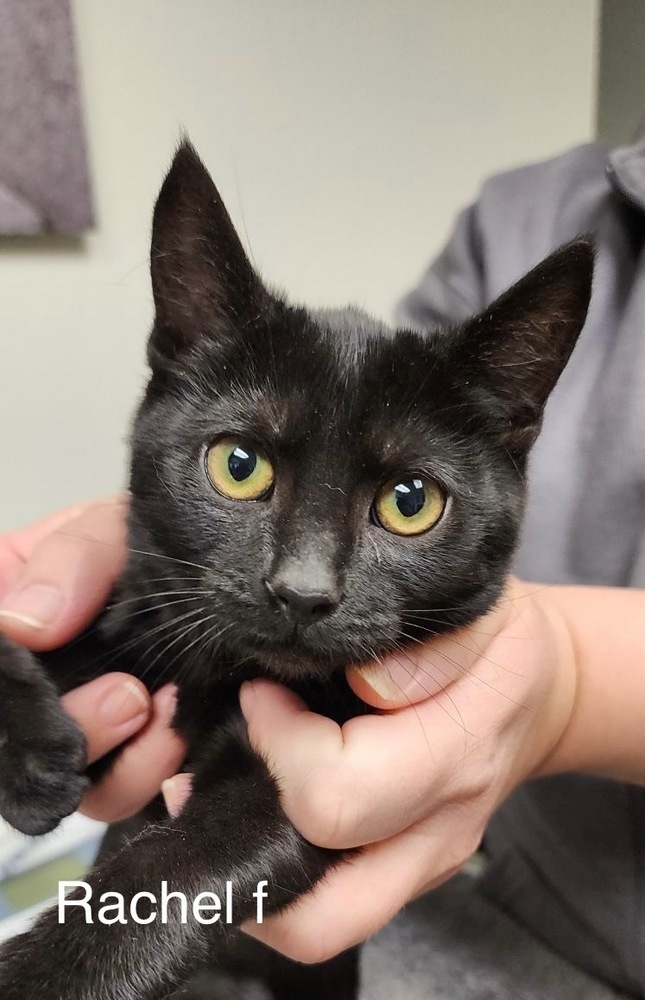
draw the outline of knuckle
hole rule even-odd
[[[323,962],[334,956],[324,946],[321,942],[316,941],[311,938],[301,940],[294,956],[297,960],[305,964],[315,965]]]
[[[464,815],[459,817],[461,821],[450,842],[446,847],[443,862],[445,877],[450,877],[454,873],[461,869],[464,863],[476,853],[480,846],[486,823],[478,816],[471,815],[470,811],[466,811]]]
[[[492,768],[486,766],[482,767],[478,767],[463,791],[460,797],[465,804],[475,803],[485,798],[490,789],[493,779]]]
[[[301,929],[295,928],[289,937],[288,946],[284,951],[289,957],[298,962],[309,965],[315,965],[327,961],[335,956],[341,949],[339,945],[334,946],[331,941],[327,941],[323,935],[319,934],[313,935]]]
[[[453,793],[454,801],[466,805],[472,805],[487,799],[495,785],[498,777],[496,760],[488,754],[481,754],[470,761],[468,766],[462,770]]]
[[[345,845],[348,834],[348,800],[336,783],[321,777],[321,781],[310,781],[303,788],[294,809],[294,819],[299,830],[309,841],[321,847],[338,848]]]
[[[79,806],[79,813],[95,821],[110,823],[115,822],[115,810],[110,808],[99,799],[92,796],[86,801],[85,799]]]
[[[457,844],[458,850],[458,866],[461,868],[465,862],[475,854],[480,846],[484,830],[483,825],[477,825],[465,831],[459,839]]]
[[[130,805],[127,806],[117,807],[112,800],[104,801],[101,799],[92,797],[89,801],[81,803],[78,811],[89,818],[101,822],[111,824],[121,822],[136,814],[144,804],[139,807]]]

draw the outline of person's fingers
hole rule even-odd
[[[171,817],[176,818],[181,812],[191,794],[193,781],[193,775],[190,773],[181,773],[165,780],[162,784],[161,789],[168,812]]]
[[[454,874],[477,847],[483,823],[473,816],[470,823],[465,815],[445,815],[436,822],[424,822],[389,840],[371,845],[354,857],[341,862],[316,888],[282,913],[265,920],[261,926],[250,920],[241,927],[245,932],[296,961],[311,963],[323,962],[344,950],[363,941],[389,922],[402,906],[429,887],[434,887]]]
[[[151,698],[145,686],[135,678],[123,673],[109,673],[71,691],[62,698],[62,704],[68,714],[75,720],[86,735],[88,746],[88,763],[92,763],[127,740],[147,723],[152,710]]]
[[[95,819],[113,822],[129,817],[142,809],[159,791],[163,782],[177,773],[186,752],[183,742],[171,726],[176,706],[177,691],[175,685],[167,685],[155,694],[152,700],[152,713],[148,725],[126,744],[111,770],[84,798],[80,811]]]
[[[86,505],[76,517],[59,524],[49,533],[35,532],[41,538],[30,553],[27,542],[22,546],[27,560],[14,571],[7,590],[0,598],[0,628],[19,642],[36,651],[54,648],[63,644],[80,631],[102,608],[125,561],[125,500],[121,498]]]
[[[243,684],[241,702],[252,746],[267,759],[280,782],[283,808],[296,827],[309,840],[323,847],[347,849],[391,837],[454,799],[465,802],[482,795],[496,796],[507,778],[509,753],[498,759],[506,717],[524,709],[488,684],[472,691],[457,685],[451,697],[444,692],[411,708],[354,718],[341,727],[328,719],[308,711],[291,693],[266,680]]]
[[[80,516],[87,508],[100,501],[93,500],[75,504],[57,511],[25,527],[0,536],[0,594],[4,593],[17,574],[21,571],[37,545],[55,530]]]

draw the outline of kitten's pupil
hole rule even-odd
[[[249,478],[255,470],[257,463],[257,455],[252,449],[244,448],[238,445],[230,454],[228,460],[228,468],[231,476],[236,482],[241,482]]]
[[[424,486],[421,479],[416,478],[402,481],[394,487],[396,505],[399,511],[403,516],[408,518],[416,516],[424,507],[426,500],[426,496]]]

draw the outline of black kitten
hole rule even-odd
[[[248,744],[236,697],[242,679],[271,675],[296,688],[312,706],[341,722],[361,709],[344,682],[344,666],[404,647],[418,637],[466,624],[489,609],[501,592],[520,523],[526,455],[539,430],[544,405],[571,352],[584,322],[590,294],[593,250],[581,239],[556,252],[479,316],[455,330],[425,335],[388,329],[356,309],[313,312],[292,306],[266,289],[247,259],[219,196],[194,150],[185,142],[177,153],[155,208],[151,262],[156,317],[148,348],[152,375],[133,430],[129,561],[110,607],[84,637],[51,657],[37,657],[0,638],[0,811],[18,830],[45,833],[76,807],[86,785],[82,737],[60,708],[56,694],[113,667],[139,675],[152,690],[175,678],[181,688],[175,724],[189,744],[186,768],[194,772],[194,792],[180,818],[161,817],[90,874],[96,913],[101,892],[156,892],[164,879],[191,899],[204,889],[224,894],[226,879],[233,883],[236,923],[256,914],[255,885],[268,878],[268,910],[280,909],[311,888],[340,856],[307,843],[284,817],[273,777]],[[62,926],[52,910],[31,931],[6,944],[0,962],[0,996],[10,1000],[83,1000],[156,1000],[187,979],[199,964],[225,953],[229,931],[220,923],[86,924],[82,908],[73,907]],[[311,972],[257,950],[262,971],[276,997],[351,998],[356,994],[355,960],[350,954]]]

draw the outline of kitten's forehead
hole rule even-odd
[[[428,345],[419,335],[393,330],[356,307],[302,311],[288,309],[247,339],[242,349],[234,349],[232,363],[225,364],[218,390],[230,395],[235,411],[250,420],[261,421],[279,435],[294,429],[308,437],[317,428],[331,432],[336,428],[365,428],[366,422],[390,425],[410,417],[415,409],[432,409],[428,399],[415,391],[419,382],[425,382],[433,367]]]
[[[247,339],[244,349],[235,351],[224,366],[215,366],[221,374],[216,394],[217,421],[262,442],[289,450],[301,460],[357,469],[371,467],[376,475],[391,469],[393,474],[408,466],[423,467],[425,458],[453,450],[454,442],[442,426],[441,411],[454,409],[454,392],[429,338],[407,331],[395,331],[355,307],[341,309],[310,311],[288,309]]]
[[[313,310],[311,314],[320,329],[332,338],[335,350],[341,363],[346,364],[359,361],[365,357],[366,350],[378,343],[391,340],[396,332],[386,324],[376,319],[357,306],[349,306],[342,308]]]

